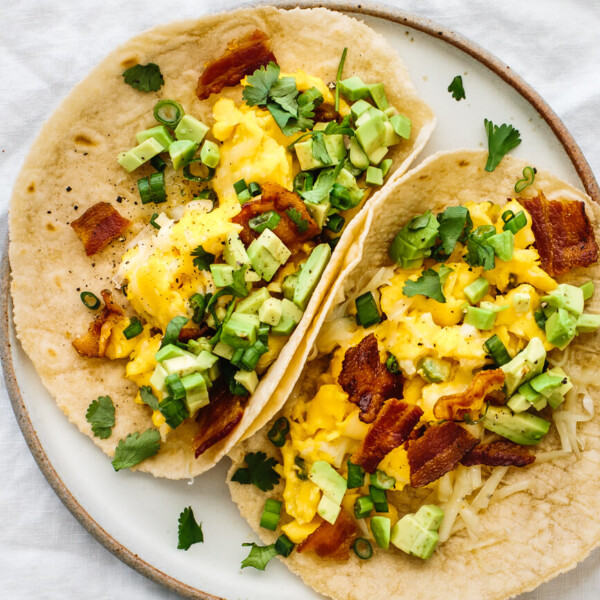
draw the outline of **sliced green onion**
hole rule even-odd
[[[339,86],[343,71],[344,64],[345,62],[348,49],[346,46],[343,50],[336,76],[335,101],[334,107],[336,112],[340,111],[339,110],[339,96],[340,92],[339,90]]]
[[[312,190],[314,182],[314,179],[311,173],[303,171],[300,171],[294,178],[293,186],[295,192],[303,192]]]
[[[235,193],[239,196],[239,194],[246,190],[247,190],[248,187],[245,180],[241,179],[236,182],[233,185]]]
[[[349,459],[347,462],[348,472],[347,485],[348,489],[361,488],[364,484],[365,471],[360,465],[352,463]]]
[[[281,417],[277,419],[268,433],[268,437],[272,444],[278,447],[283,447],[286,441],[286,437],[290,430],[290,425],[288,419],[284,417]]]
[[[154,117],[159,123],[168,127],[174,129],[184,115],[184,110],[180,104],[173,100],[167,99],[158,101],[154,108]]]
[[[514,187],[514,191],[517,193],[520,193],[526,188],[534,183],[535,177],[537,170],[533,167],[527,166],[522,170],[523,178],[517,181]]]
[[[289,556],[294,548],[294,544],[285,534],[281,534],[278,538],[275,543],[275,549],[281,556],[285,557]]]
[[[188,317],[182,316],[177,316],[172,319],[168,324],[160,346],[162,348],[169,344],[175,344],[178,340],[179,335],[182,329],[189,320]]]
[[[207,182],[213,179],[215,171],[215,169],[207,166],[202,163],[201,159],[197,158],[192,160],[187,164],[183,168],[183,174],[186,179],[194,181],[201,183]],[[207,174],[205,178],[201,176],[192,174],[191,167],[192,163],[199,163],[206,168]]]
[[[296,456],[294,460],[295,465],[298,467],[297,474],[298,479],[303,480],[303,481],[308,479],[308,474],[305,461],[302,457]]]
[[[365,518],[369,516],[374,507],[373,499],[369,496],[364,496],[356,499],[354,506],[354,513],[356,518],[359,519]]]
[[[353,550],[356,555],[361,559],[366,560],[371,558],[373,553],[372,546],[370,542],[366,539],[361,537],[357,537],[354,541],[353,546]]]
[[[241,361],[241,365],[244,370],[250,371],[254,370],[260,359],[260,357],[268,351],[268,347],[266,347],[259,339],[250,347],[245,349]]]
[[[513,211],[512,210],[508,210],[502,213],[502,219],[504,223],[505,223],[513,218],[514,218],[515,215]]]
[[[260,195],[262,191],[260,185],[256,182],[252,182],[248,185],[248,189],[250,193],[253,197]]]
[[[496,234],[496,228],[492,225],[482,225],[477,228],[471,235],[477,241],[481,243],[488,238]]]
[[[150,164],[159,172],[160,172],[164,171],[167,165],[167,163],[159,156],[161,155],[157,155],[150,159]]]
[[[331,250],[334,250],[341,238],[341,236],[339,236],[335,238],[329,238],[327,241],[328,245],[330,246]]]
[[[393,489],[396,482],[395,478],[388,475],[383,471],[377,469],[374,473],[370,474],[370,481],[373,486],[379,489],[386,490]]]
[[[390,354],[390,355],[387,359],[385,365],[388,371],[393,374],[396,374],[400,372],[400,370],[397,359],[394,355]]]
[[[148,177],[138,179],[137,184],[142,204],[147,204],[152,202],[152,195],[150,190],[149,179]]]
[[[370,484],[369,489],[369,493],[374,505],[376,512],[388,512],[389,507],[385,490],[376,487]]]
[[[503,228],[504,231],[510,231],[515,234],[527,225],[527,219],[525,213],[522,210],[511,218],[505,221]],[[503,215],[503,221],[504,217],[505,212]],[[506,212],[512,212],[511,210]]]
[[[189,412],[183,400],[181,399],[175,399],[167,396],[164,400],[160,402],[158,408],[165,418],[166,423],[173,429],[177,427],[189,416]]]
[[[484,342],[484,348],[491,356],[497,366],[501,366],[511,361],[511,358],[506,348],[503,343],[497,335],[494,335]]]
[[[541,329],[545,331],[545,329],[547,318],[543,310],[541,309],[540,309],[534,312],[534,318],[536,322],[536,323]]]
[[[270,530],[275,531],[279,522],[282,502],[272,499],[267,499],[265,505],[261,518],[260,525],[262,527]]]
[[[162,227],[160,225],[156,223],[156,218],[160,215],[157,213],[153,213],[149,223],[150,223],[151,226],[158,230]]]
[[[249,394],[248,390],[239,382],[232,378],[229,383],[229,388],[231,393],[235,396],[248,396]]]
[[[179,376],[175,373],[167,375],[165,379],[165,384],[168,392],[171,397],[177,400],[180,399],[185,398],[186,394],[186,391],[183,385]]]
[[[153,203],[161,203],[166,201],[166,192],[165,187],[164,172],[158,172],[150,175],[149,178],[149,185],[152,198]]]
[[[269,325],[261,323],[259,327],[258,334],[257,336],[260,341],[268,347],[268,338],[270,329]]]
[[[332,189],[330,193],[330,197],[331,205],[336,208],[340,210],[347,210],[353,207],[354,205],[351,199],[350,194],[348,189],[340,184],[334,183]]]
[[[100,299],[93,293],[88,291],[80,292],[80,298],[82,302],[87,308],[91,310],[95,310],[99,308],[101,304]]]
[[[264,213],[258,215],[250,219],[248,223],[251,228],[258,233],[262,233],[266,229],[270,229],[272,230],[276,228],[280,221],[282,217],[275,211],[271,210]]]
[[[243,204],[249,201],[252,197],[249,190],[247,189],[238,194],[237,197],[240,204]]]
[[[333,214],[328,219],[325,226],[327,229],[335,233],[339,233],[342,229],[345,223],[345,219],[341,215]]]
[[[241,367],[241,363],[243,356],[244,352],[244,348],[236,348],[230,360],[231,364],[239,368]]]
[[[208,199],[213,201],[213,203],[217,200],[217,196],[215,192],[212,188],[206,188],[202,190],[201,190],[196,198],[201,199]]]
[[[200,294],[195,294],[190,297],[190,305],[194,312],[193,311],[192,321],[197,324],[201,323],[205,313],[206,309],[207,303],[210,299],[211,293],[206,296]]]
[[[357,313],[357,322],[361,325],[366,328],[378,323],[382,320],[376,303],[372,293],[371,292],[367,292],[356,298],[355,302]]]
[[[131,318],[128,326],[123,330],[123,334],[126,339],[131,339],[137,336],[142,333],[143,329],[143,325],[142,324],[137,317]]]

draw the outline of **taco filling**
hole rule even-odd
[[[593,403],[584,383],[568,370],[569,345],[575,337],[598,330],[600,315],[585,313],[585,304],[594,294],[594,284],[568,285],[554,279],[573,268],[589,266],[597,260],[598,249],[582,201],[548,201],[540,191],[535,198],[512,198],[502,207],[489,201],[449,207],[439,213],[416,214],[394,237],[388,253],[395,265],[379,269],[369,283],[338,306],[316,341],[321,356],[309,366],[297,396],[288,403],[267,436],[281,452],[281,465],[273,467],[284,483],[280,500],[268,499],[260,525],[273,530],[280,525],[279,551],[284,542],[299,553],[314,551],[320,557],[347,559],[351,549],[362,560],[370,557],[375,546],[387,551],[391,546],[426,560],[453,534],[464,529],[475,540],[481,532],[478,514],[496,501],[530,486],[526,476],[515,484],[499,487],[508,469],[528,469],[528,465],[580,453],[576,425],[593,417]],[[559,433],[560,448],[536,453],[536,446],[553,428]],[[243,467],[231,479],[246,484]],[[421,507],[408,513],[400,507],[414,505],[415,496]],[[246,463],[257,458],[249,453]]]

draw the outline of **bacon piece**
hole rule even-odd
[[[436,480],[454,468],[467,452],[478,444],[478,440],[465,429],[456,423],[451,421],[438,425],[433,425],[426,430],[423,436],[409,443],[407,454],[410,470],[410,477],[411,485],[416,488],[424,486]]]
[[[417,405],[411,405],[397,399],[393,398],[385,402],[362,442],[361,446],[356,450],[351,459],[354,464],[359,464],[369,473],[375,472],[377,466],[385,456],[395,448],[401,445],[409,436],[423,415],[423,411]]]
[[[198,328],[190,327],[186,327],[182,328],[179,334],[178,339],[179,342],[186,343],[191,340],[195,340],[201,337],[207,336],[211,330],[204,322]]]
[[[325,521],[312,533],[298,545],[297,550],[300,553],[307,551],[315,551],[319,557],[327,557],[342,560],[347,560],[349,556],[349,550],[353,540],[356,536],[357,532],[357,525],[355,520],[350,516],[346,510],[342,508],[334,524]]]
[[[112,240],[119,236],[131,225],[131,221],[122,217],[119,213],[113,206],[106,202],[98,202],[87,210],[80,218],[72,222],[71,226],[84,244],[86,255],[90,256],[105,248]]]
[[[240,422],[244,412],[243,397],[232,395],[224,379],[219,379],[210,390],[210,403],[198,412],[198,421],[200,428],[200,432],[194,439],[193,443],[196,459],[212,446],[229,435]]]
[[[532,229],[535,236],[535,245],[540,255],[542,269],[553,277],[564,274],[576,267],[586,267],[598,261],[598,246],[596,242],[592,226],[585,212],[585,204],[580,201],[547,201],[541,190],[537,198],[517,198],[518,202],[528,211],[532,219]]]
[[[442,420],[462,420],[468,414],[473,421],[479,418],[480,411],[487,396],[491,394],[495,397],[495,393],[499,391],[503,386],[505,377],[504,372],[500,369],[482,371],[476,374],[469,386],[464,392],[440,397],[435,404],[433,411],[436,418]]]
[[[229,44],[227,49],[221,57],[208,64],[199,79],[196,94],[200,100],[207,99],[211,94],[220,92],[224,87],[237,85],[245,76],[253,74],[255,70],[272,62],[277,62],[275,56],[271,51],[269,42],[266,34],[258,29],[240,40],[234,40]]]
[[[523,467],[532,463],[535,461],[535,457],[524,447],[507,440],[500,440],[477,445],[461,459],[461,463],[466,466],[471,466],[481,464],[495,467],[498,466],[512,466]]]
[[[338,381],[345,392],[349,394],[349,401],[359,406],[361,410],[360,419],[367,424],[374,421],[385,400],[393,397],[402,398],[403,383],[402,374],[391,374],[380,359],[377,339],[373,333],[366,337],[356,346],[349,349],[345,355]]]
[[[112,293],[107,289],[100,291],[105,304],[103,310],[90,324],[87,332],[82,336],[74,340],[72,344],[80,355],[95,358],[105,356],[106,349],[113,327],[123,317],[124,313],[120,306],[113,301]]]
[[[306,241],[311,239],[319,233],[320,229],[308,211],[304,203],[297,194],[286,189],[279,184],[267,182],[261,185],[262,191],[261,198],[244,204],[239,214],[233,217],[232,221],[243,226],[240,237],[244,244],[248,245],[260,235],[249,226],[250,219],[269,211],[275,211],[280,215],[281,219],[273,231],[292,252]],[[295,210],[306,224],[306,229],[302,232],[287,213],[291,210]]]
[[[333,105],[323,103],[316,107],[314,121],[318,122],[340,121],[340,116]]]

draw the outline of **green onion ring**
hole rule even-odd
[[[512,210],[508,210],[502,213],[502,219],[504,223],[505,223],[512,219],[515,215],[513,211]]]
[[[189,180],[195,181],[201,183],[209,181],[214,177],[215,169],[210,167],[206,167],[208,175],[205,177],[196,176],[191,173],[191,163],[198,162],[203,165],[200,158],[196,158],[191,161],[187,165],[183,167],[183,175]]]
[[[85,291],[80,293],[80,298],[82,302],[87,308],[91,310],[95,310],[99,308],[101,304],[100,300],[93,292]]]
[[[371,559],[373,552],[371,543],[366,539],[361,537],[357,537],[353,544],[353,551],[360,559],[364,560]]]
[[[536,168],[530,166],[526,166],[523,170],[523,178],[517,181],[514,187],[514,191],[517,193],[521,193],[524,189],[533,184],[535,180],[535,176],[537,172]]]
[[[173,129],[175,128],[185,113],[181,105],[174,100],[166,99],[158,101],[154,108],[154,117],[159,123]],[[169,119],[169,112],[174,113]]]
[[[123,334],[126,339],[129,340],[139,335],[143,332],[143,325],[137,317],[132,317],[130,320],[129,325],[123,330]]]
[[[290,430],[290,425],[288,419],[284,417],[280,417],[280,418],[276,420],[271,429],[269,430],[268,435],[269,440],[277,447],[283,447],[286,440],[286,436]]]

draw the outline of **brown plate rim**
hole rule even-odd
[[[4,245],[0,275],[0,357],[7,389],[16,419],[35,461],[53,490],[67,508],[88,532],[108,550],[126,564],[148,578],[179,594],[183,597],[195,600],[224,600],[187,585],[154,567],[125,547],[99,525],[75,498],[63,482],[46,455],[30,418],[19,388],[12,361],[10,334],[10,317],[12,313],[10,295],[10,271],[7,239]],[[513,88],[534,107],[549,126],[561,144],[574,167],[588,195],[596,202],[600,202],[600,189],[591,169],[581,150],[570,133],[557,115],[537,92],[507,65],[474,42],[427,19],[415,16],[392,7],[368,1],[358,4],[350,2],[316,2],[309,0],[308,1],[256,2],[249,5],[272,5],[288,9],[299,7],[304,8],[323,7],[339,11],[381,18],[419,31],[453,45],[485,66]]]

